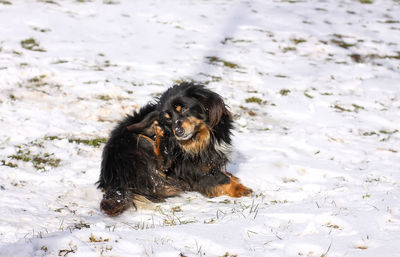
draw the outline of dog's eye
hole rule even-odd
[[[181,105],[177,105],[176,104],[175,109],[177,112],[181,112],[183,107]]]
[[[171,119],[171,118],[170,114],[166,113],[165,112],[164,116],[167,120]]]

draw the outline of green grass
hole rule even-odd
[[[299,44],[307,42],[307,40],[302,38],[293,38],[291,39],[290,39],[293,43],[297,45],[298,44]]]
[[[33,38],[29,38],[21,41],[21,45],[23,48],[31,51],[46,52],[46,50],[40,47],[39,43]]]
[[[71,143],[83,144],[88,145],[94,147],[98,147],[103,144],[107,142],[107,138],[101,137],[97,138],[91,139],[70,138],[69,137],[68,142]],[[65,139],[63,137],[55,136],[47,136],[43,139],[47,141],[61,140]]]
[[[106,95],[100,95],[96,96],[97,99],[105,101],[110,101],[112,98],[110,96]]]
[[[291,91],[287,89],[281,89],[279,93],[283,96],[287,96]]]
[[[238,64],[228,61],[222,59],[218,57],[213,56],[209,56],[205,58],[207,59],[209,64],[219,64],[231,69],[237,69],[241,68]]]
[[[253,103],[262,104],[262,99],[261,99],[257,97],[251,97],[244,100],[246,101],[244,102],[249,103]]]
[[[94,139],[69,139],[68,141],[71,143],[83,144],[95,147],[99,147],[102,143],[103,144],[107,142],[107,138],[96,138]]]
[[[345,41],[336,39],[332,39],[331,42],[336,45],[342,48],[347,49],[351,47],[353,47],[357,45],[355,44],[346,43]]]
[[[19,167],[18,166],[18,165],[9,161],[3,160],[1,160],[1,165],[3,166],[7,166],[13,168]]]
[[[297,50],[296,47],[284,47],[282,50],[283,54],[284,53],[292,51],[296,51]]]
[[[355,104],[353,104],[350,106],[354,108],[353,109],[347,108],[344,107],[338,104],[336,104],[332,106],[337,112],[354,112],[358,113],[361,110],[365,110],[365,107]]]
[[[61,162],[61,159],[55,157],[53,153],[42,153],[34,154],[28,149],[22,149],[22,147],[20,147],[16,154],[8,156],[9,159],[18,160],[16,161],[31,162],[35,169],[45,171],[47,166],[48,167],[55,168],[59,166]]]
[[[339,112],[352,112],[353,110],[345,108],[339,105],[336,104],[332,107],[335,109]]]
[[[0,4],[7,5],[11,5],[13,4],[9,1],[4,0],[0,0]]]
[[[60,5],[58,3],[52,0],[40,0],[39,2],[48,3],[46,4],[51,4]]]
[[[307,97],[311,99],[314,98],[314,97],[306,92],[304,92],[304,95]]]

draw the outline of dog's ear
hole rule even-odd
[[[208,121],[211,128],[212,128],[219,124],[223,116],[227,116],[227,117],[231,118],[231,113],[227,108],[222,98],[218,94],[211,91],[202,87],[197,87],[199,88],[194,88],[192,92],[191,91],[191,96],[196,98],[204,107],[208,117]]]
[[[153,124],[153,122],[157,120],[159,116],[159,112],[155,110],[156,111],[153,111],[148,114],[139,122],[127,126],[127,129],[133,132],[137,132],[138,133],[143,132],[150,128]]]

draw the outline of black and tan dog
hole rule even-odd
[[[143,197],[154,202],[162,201],[168,197],[175,196],[184,191],[197,191],[208,197],[226,195],[234,197],[249,196],[253,191],[242,185],[238,178],[226,171],[228,149],[231,144],[232,117],[221,97],[203,86],[191,83],[183,83],[169,88],[161,97],[141,108],[139,112],[127,117],[114,128],[104,149],[100,178],[97,186],[105,192],[100,205],[101,209],[110,216],[115,216],[134,205],[134,198]]]

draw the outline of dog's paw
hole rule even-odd
[[[239,183],[239,184],[234,185],[232,189],[229,192],[229,196],[234,197],[251,196],[251,195],[253,192],[253,190]]]
[[[117,199],[113,198],[109,198],[107,199],[103,199],[100,204],[100,209],[104,212],[109,216],[112,217],[116,216],[120,214],[128,208],[129,208],[129,205],[124,201]]]
[[[225,195],[232,197],[236,197],[249,196],[252,194],[253,190],[247,187],[240,183],[238,178],[231,176],[230,179],[230,183],[228,184],[219,185],[208,192],[207,196],[212,197],[218,196]]]

